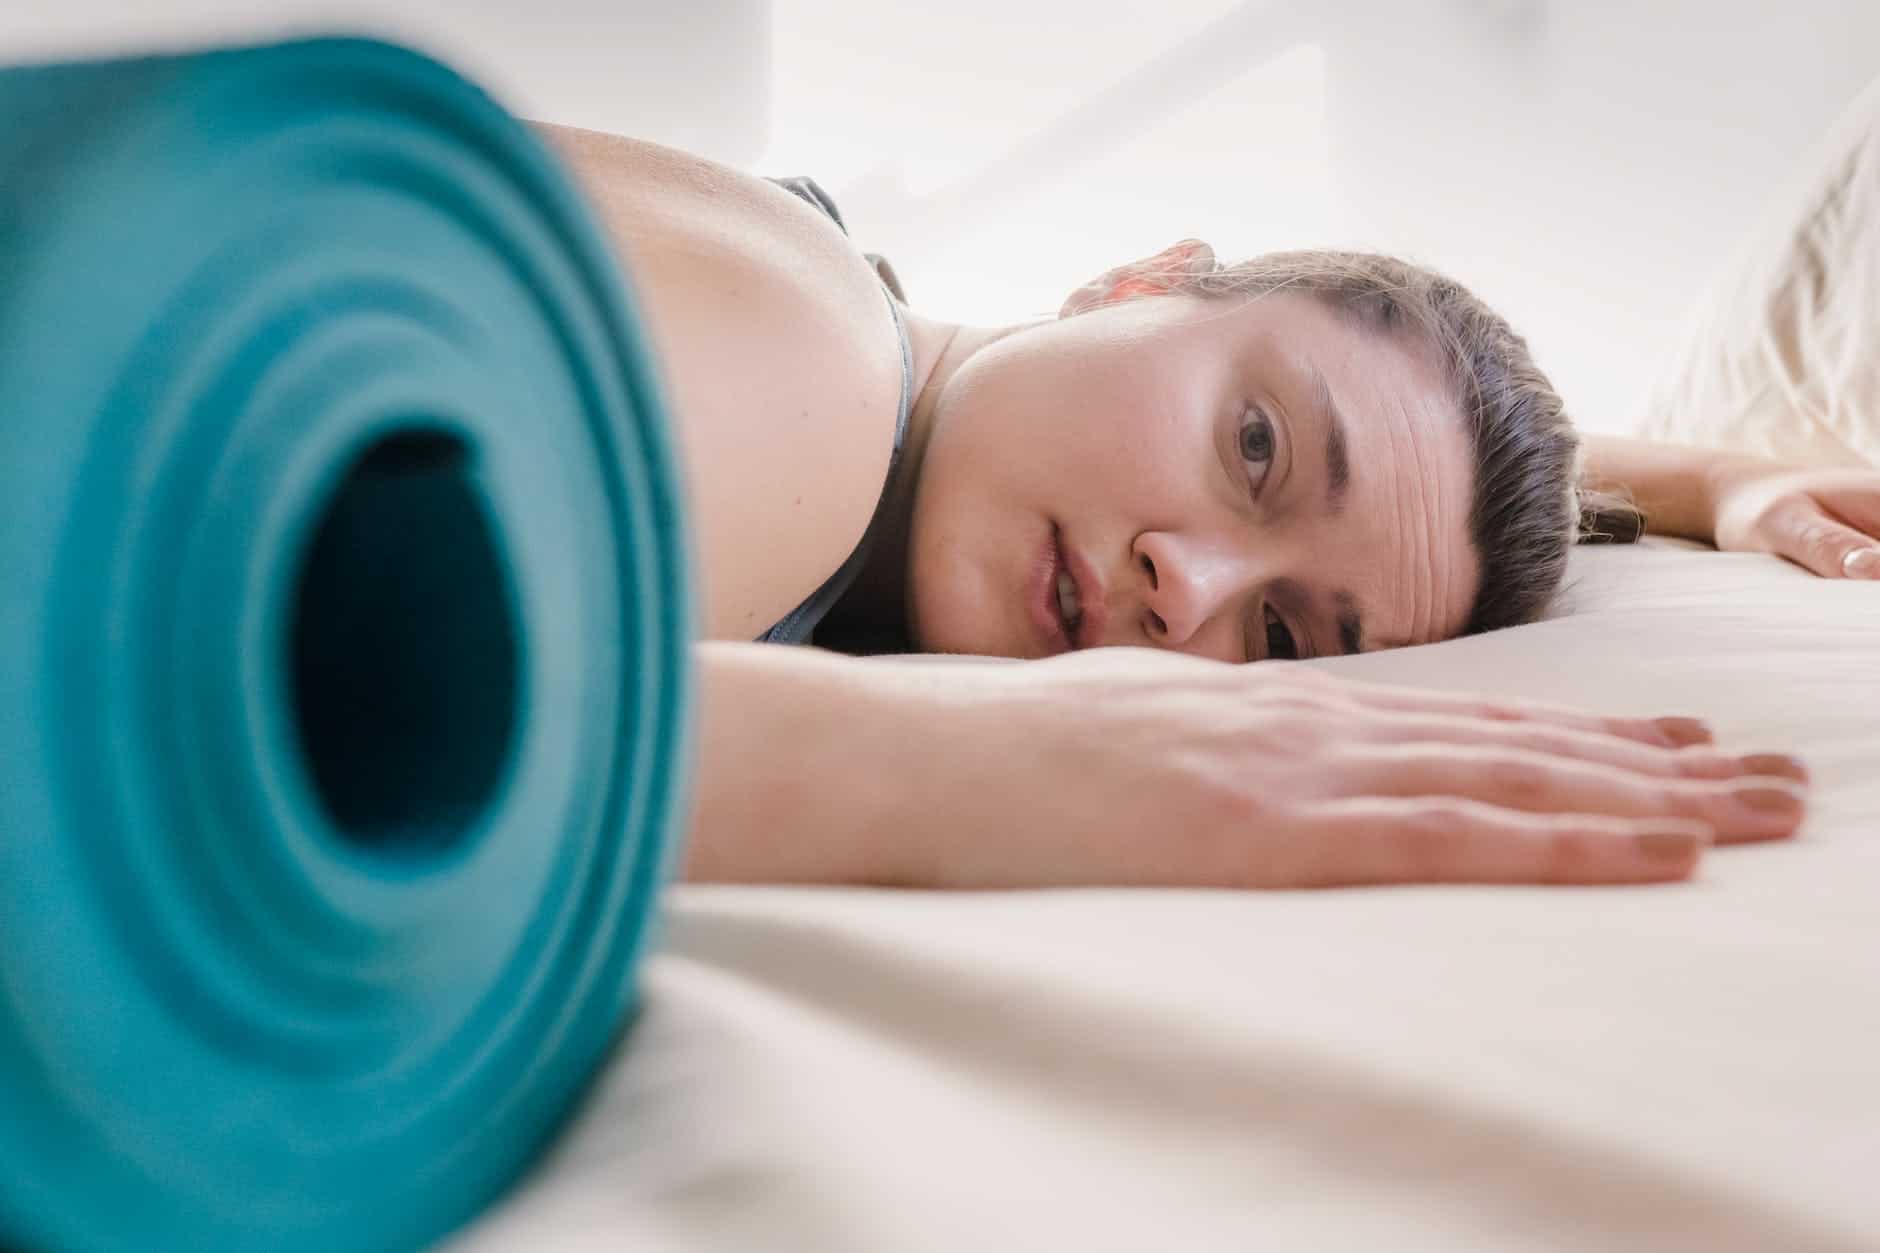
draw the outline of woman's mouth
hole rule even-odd
[[[1060,564],[1057,570],[1055,584],[1059,615],[1067,635],[1074,640],[1082,620],[1082,616],[1075,578],[1067,568]]]
[[[1034,573],[1027,589],[1031,617],[1048,655],[1094,645],[1103,627],[1101,589],[1094,576],[1066,544],[1060,528],[1053,522],[1045,545],[1033,567]]]
[[[1026,587],[1026,597],[1029,614],[1046,656],[1062,653],[1074,647],[1074,615],[1077,611],[1075,581],[1064,562],[1059,528],[1053,522],[1039,555],[1034,561]]]

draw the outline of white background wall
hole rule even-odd
[[[919,306],[988,323],[1054,309],[1064,291],[1103,267],[1194,233],[1211,239],[1224,257],[1319,244],[1393,249],[1452,272],[1501,307],[1529,337],[1585,426],[1618,430],[1630,419],[1683,310],[1839,108],[1880,71],[1880,0],[1175,0],[1120,5],[1091,0],[699,0],[666,4],[588,0],[407,0],[396,13],[350,0],[286,0],[265,6],[216,0],[9,0],[0,10],[0,59],[110,52],[341,26],[407,38],[460,63],[523,114],[665,139],[765,173],[813,173],[836,195],[861,242],[892,257]]]

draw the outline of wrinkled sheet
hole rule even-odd
[[[1281,894],[1121,890],[986,894],[685,887],[670,894],[664,947],[647,972],[647,1010],[571,1127],[524,1185],[460,1239],[467,1250],[1334,1250],[1688,1250],[1706,1253],[1880,1249],[1880,584],[1821,581],[1777,560],[1653,541],[1633,549],[1583,549],[1555,619],[1485,637],[1322,664],[1365,678],[1635,712],[1708,716],[1726,745],[1799,751],[1817,776],[1812,816],[1794,843],[1714,851],[1688,886],[1603,888],[1420,887]]]

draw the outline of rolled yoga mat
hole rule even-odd
[[[327,39],[187,55],[0,71],[0,1248],[358,1250],[418,1245],[466,1221],[541,1150],[627,1019],[658,887],[673,858],[685,787],[691,615],[675,464],[642,337],[611,252],[559,167],[525,125],[434,60],[371,40]]]

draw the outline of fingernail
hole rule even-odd
[[[1739,805],[1755,813],[1789,816],[1799,816],[1802,809],[1802,800],[1793,793],[1785,789],[1767,786],[1750,786],[1735,789],[1735,798]]]
[[[1738,759],[1744,773],[1753,775],[1786,777],[1805,783],[1809,781],[1810,775],[1806,765],[1797,758],[1784,754],[1747,754]]]
[[[1686,717],[1663,717],[1655,720],[1655,726],[1678,748],[1711,743],[1713,738],[1708,726],[1698,719]]]
[[[1693,828],[1678,827],[1640,831],[1634,837],[1635,845],[1640,853],[1653,859],[1669,861],[1684,861],[1697,854],[1710,840]]]
[[[1850,553],[1844,558],[1843,567],[1844,571],[1849,577],[1872,578],[1880,577],[1880,548],[1863,548]]]

